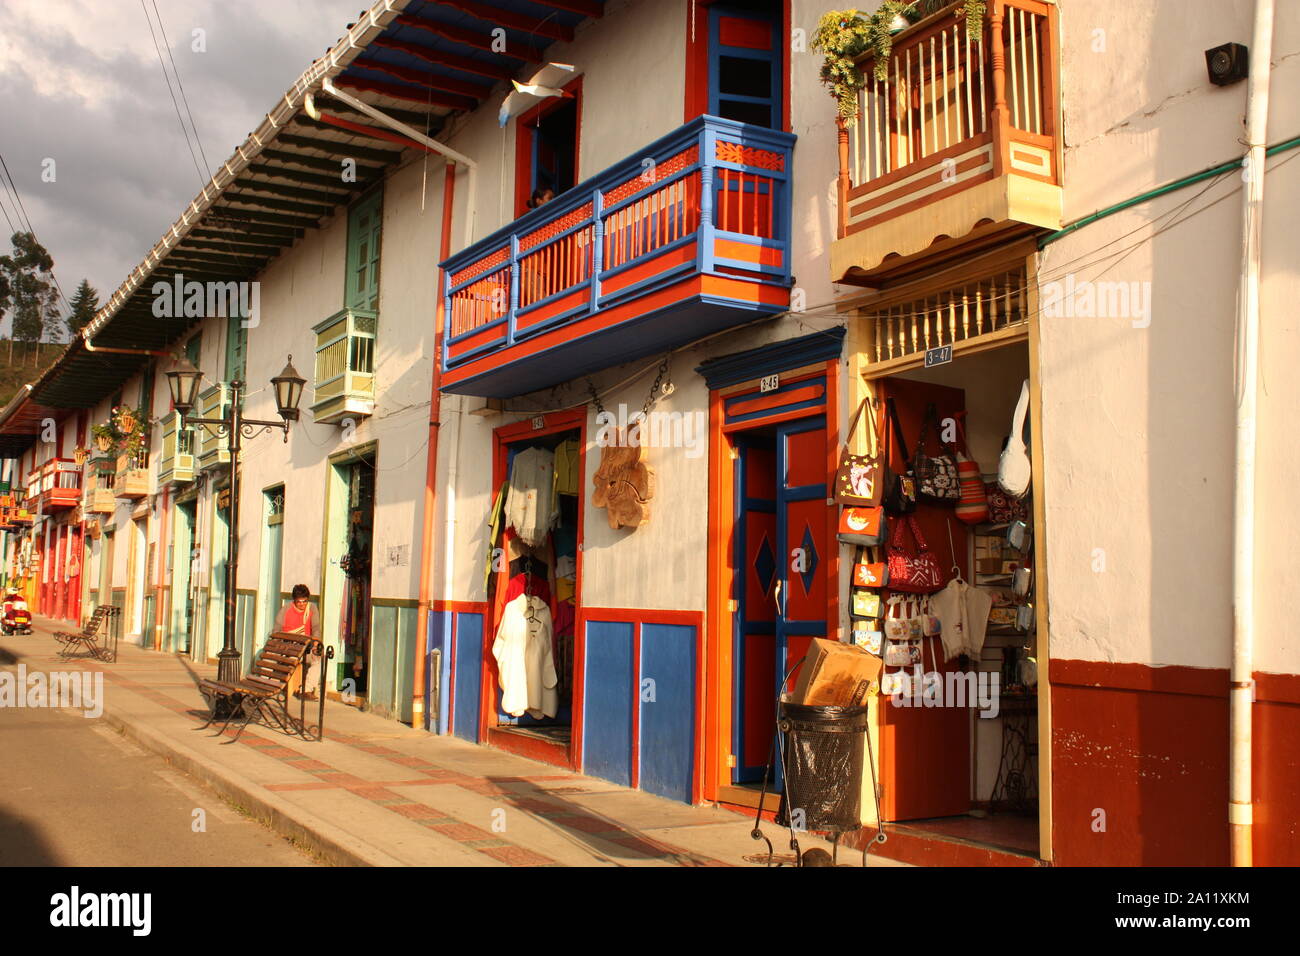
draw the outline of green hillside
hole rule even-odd
[[[56,359],[66,345],[59,343],[35,343],[17,342],[7,339],[0,339],[0,408],[7,404],[23,384],[33,381]]]

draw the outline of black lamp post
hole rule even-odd
[[[293,367],[291,354],[283,371],[271,379],[281,421],[267,421],[244,418],[240,408],[240,396],[244,383],[237,380],[230,383],[231,394],[228,409],[222,418],[189,417],[189,412],[195,407],[202,373],[185,358],[174,369],[166,373],[174,408],[180,415],[180,429],[189,424],[209,427],[217,438],[227,437],[230,457],[230,492],[223,647],[218,655],[218,680],[232,682],[240,680],[240,653],[235,643],[236,591],[238,556],[239,484],[237,464],[243,438],[253,438],[261,430],[282,429],[287,444],[290,423],[299,419],[298,407],[305,381]]]

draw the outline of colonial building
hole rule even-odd
[[[991,596],[976,639],[922,638],[922,670],[987,692],[982,708],[899,692],[902,669],[886,667],[871,733],[889,854],[915,861],[1020,865],[1228,863],[1230,764],[1253,796],[1233,811],[1239,841],[1262,863],[1295,862],[1297,655],[1282,637],[1287,543],[1300,529],[1285,477],[1296,470],[1284,415],[1296,402],[1285,370],[1297,347],[1281,308],[1297,291],[1283,209],[1295,199],[1296,103],[1274,96],[1269,110],[1261,261],[1261,378],[1253,554],[1253,641],[1253,733],[1229,742],[1229,664],[1233,653],[1234,319],[1242,269],[1240,144],[1248,84],[1210,82],[1204,50],[1253,39],[1249,4],[1219,2],[1213,15],[1164,0],[1141,7],[1101,0],[994,0],[925,5],[882,53],[855,53],[864,81],[838,116],[811,42],[828,4],[803,0],[492,0],[482,3],[380,0],[298,79],[53,366],[0,413],[0,451],[9,456],[8,571],[43,614],[75,620],[100,603],[120,606],[128,640],[211,663],[223,644],[231,513],[239,517],[234,643],[248,662],[295,583],[308,585],[336,657],[327,692],[393,718],[686,802],[759,809],[778,695],[814,637],[868,640],[873,594],[893,617],[927,613],[857,580],[858,567],[886,557],[841,543],[834,479],[845,443],[901,472],[923,459],[960,467],[970,498],[887,518],[904,554],[933,553],[945,587],[955,577]],[[290,360],[308,381],[298,421],[245,439],[233,512],[226,439],[174,412],[164,375],[186,360],[206,375],[196,415],[219,417],[240,381],[244,415],[276,420],[272,380]],[[1294,88],[1300,20],[1286,12],[1275,23],[1273,89]],[[1003,457],[1029,470],[1024,498],[997,491]],[[878,823],[869,774],[863,775],[864,823]],[[1250,50],[1257,76],[1270,55]]]

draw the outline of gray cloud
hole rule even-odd
[[[0,8],[0,146],[38,235],[53,256],[59,281],[68,297],[85,276],[106,300],[201,188],[201,182],[233,152],[304,69],[331,46],[355,18],[363,0],[280,0],[273,4],[234,0],[159,0],[158,6],[210,168],[201,179],[186,146],[139,1],[7,0]],[[42,182],[42,162],[48,157],[56,162],[56,182]],[[206,53],[191,50],[194,29],[205,30]]]

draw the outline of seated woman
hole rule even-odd
[[[277,615],[273,629],[274,633],[299,634],[319,640],[320,632],[316,611],[309,601],[310,591],[306,585],[297,584],[292,589],[290,602]],[[320,646],[318,642],[311,647],[304,661],[306,673],[302,681],[301,698],[308,700],[315,700],[320,679],[321,663]],[[299,679],[296,673],[290,680],[291,685]]]

